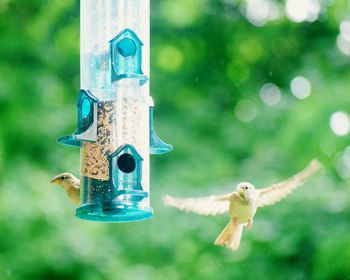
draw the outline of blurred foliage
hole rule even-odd
[[[321,1],[318,20],[293,22],[285,15],[285,1],[274,1],[280,16],[256,25],[246,14],[247,1],[234,0],[206,0],[152,1],[151,25],[152,95],[156,103],[155,124],[158,134],[176,148],[171,154],[152,157],[152,203],[156,217],[144,222],[121,224],[105,224],[82,221],[74,218],[74,209],[61,190],[49,184],[50,178],[65,170],[79,175],[79,150],[58,145],[57,138],[74,130],[76,122],[76,99],[79,88],[79,2],[74,0],[29,1],[0,0],[0,279],[257,279],[350,279],[350,205],[348,136],[338,136],[331,130],[330,121],[333,112],[349,112],[350,60],[337,46],[340,22],[349,18],[349,0]],[[205,218],[162,207],[161,196],[167,193],[180,196],[198,196],[231,191],[239,180],[250,181],[260,188],[287,177],[303,168],[314,157],[319,158],[325,168],[291,197],[272,207],[260,210],[256,217],[253,229],[244,233],[241,249],[235,253],[213,246],[213,242],[227,221],[227,216]],[[304,76],[312,86],[311,95],[305,99],[298,99],[291,93],[290,82],[296,76]],[[281,95],[279,101],[271,107],[261,100],[260,88],[266,83],[277,85]]]

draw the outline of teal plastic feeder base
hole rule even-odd
[[[131,204],[132,205],[123,204],[120,202],[113,202],[108,201],[101,203],[95,203],[85,204],[80,207],[76,209],[76,217],[81,219],[93,221],[110,222],[128,222],[144,220],[153,217],[153,209],[150,207],[143,209]]]

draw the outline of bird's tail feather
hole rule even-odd
[[[238,223],[233,222],[235,221],[230,221],[223,230],[215,241],[214,245],[221,246],[225,246],[232,250],[238,250],[239,247],[243,229],[243,225]]]

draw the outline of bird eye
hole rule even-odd
[[[247,190],[248,190],[248,186],[243,187]]]

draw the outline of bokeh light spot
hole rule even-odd
[[[235,115],[237,118],[239,120],[243,122],[249,122],[253,120],[256,117],[257,113],[257,109],[253,102],[252,102],[248,100],[242,100],[238,102],[235,108]]]
[[[337,36],[337,45],[341,52],[346,55],[349,56],[350,56],[350,40],[347,40],[347,37],[344,37],[342,33]]]
[[[348,114],[347,113],[338,111],[340,112],[337,112],[333,113],[330,119],[330,126],[332,130],[335,134],[339,136],[343,136],[348,134],[350,129],[350,122]]]
[[[274,84],[272,83],[267,83],[262,86],[260,90],[260,96],[263,102],[268,105],[271,106],[276,105],[281,99],[281,92],[279,88]]]
[[[320,4],[318,0],[287,0],[285,8],[287,17],[292,21],[297,22],[309,21],[310,22],[316,21],[320,12]]]
[[[345,39],[349,41],[350,41],[350,21],[342,21],[340,24],[340,32],[341,34],[344,38]]]
[[[182,66],[184,57],[183,54],[180,49],[172,45],[168,45],[161,49],[157,58],[157,63],[159,67],[169,72],[176,72]]]
[[[262,57],[263,53],[263,49],[259,41],[255,39],[251,38],[249,39],[244,41],[239,45],[239,49],[240,53],[245,60],[249,62],[253,63],[257,61]]]
[[[290,86],[291,90],[294,96],[299,99],[305,99],[310,96],[311,92],[311,85],[309,81],[304,77],[300,76],[298,76],[292,79]]]
[[[347,146],[342,154],[341,154],[336,162],[336,169],[338,174],[341,178],[345,180],[350,178],[350,146],[348,146],[348,148]]]
[[[180,27],[185,27],[190,25],[198,19],[202,14],[202,8],[203,2],[200,0],[179,0],[175,1],[171,0],[167,0],[161,4],[162,12],[168,22],[175,26]]]
[[[279,8],[275,2],[270,0],[247,0],[246,7],[246,16],[247,18],[253,25],[258,26],[262,26],[268,22],[269,20],[273,20],[279,18],[280,14]]]

